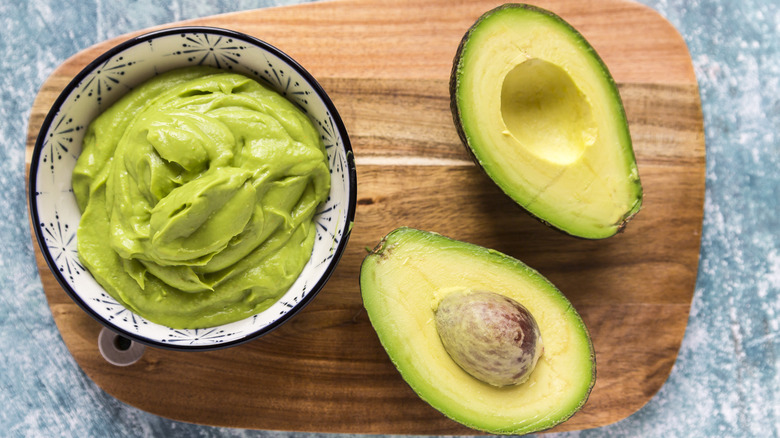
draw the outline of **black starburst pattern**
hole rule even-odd
[[[59,213],[55,209],[55,216],[54,221],[39,223],[43,234],[45,243],[60,272],[69,278],[71,282],[79,275],[85,271],[85,267],[79,262],[77,253],[76,242],[76,230],[71,230],[68,224],[60,221]]]
[[[235,333],[217,328],[209,328],[207,329],[170,330],[167,338],[162,340],[162,342],[172,344],[189,344],[191,345],[199,343],[203,341],[210,341],[216,343],[223,343],[226,339],[235,335]]]
[[[333,214],[337,213],[335,204],[324,208],[316,213],[315,218],[317,226],[317,239],[321,240],[326,236],[336,244],[338,243],[338,238],[330,231],[331,225],[333,222]]]
[[[337,136],[337,131],[330,114],[326,113],[325,119],[316,121],[320,129],[322,139],[330,161],[330,171],[331,175],[335,171],[343,177],[344,171],[343,162],[341,154],[341,149],[336,147],[338,141]]]
[[[76,155],[72,152],[75,142],[77,134],[85,128],[81,125],[75,124],[73,118],[66,115],[60,115],[58,119],[54,122],[45,139],[42,148],[41,163],[48,168],[53,175],[55,171],[55,160],[62,160],[63,156],[70,155],[75,159]]]
[[[173,53],[173,55],[183,55],[187,56],[187,61],[193,64],[200,65],[210,65],[219,68],[231,70],[240,63],[240,59],[243,51],[247,49],[247,46],[236,42],[234,39],[218,35],[208,34],[182,34],[181,35],[182,40],[181,49]]]
[[[121,321],[127,324],[129,323],[136,332],[139,332],[140,328],[149,324],[148,321],[127,309],[112,297],[102,291],[99,297],[93,299],[100,307],[104,308],[106,313],[101,316],[105,317],[108,321]]]
[[[298,296],[293,296],[291,301],[280,301],[280,304],[285,307],[279,312],[280,316],[288,313],[289,309],[293,308],[306,296],[307,292],[307,286],[308,285],[304,284]]]
[[[121,83],[121,78],[125,75],[127,68],[137,63],[133,61],[126,61],[123,56],[120,56],[109,59],[96,69],[93,74],[87,77],[80,86],[78,94],[74,97],[74,103],[83,97],[93,98],[98,105],[102,104],[104,99],[105,94],[111,92],[115,87]]]
[[[300,81],[296,80],[291,76],[282,68],[277,67],[271,60],[266,57],[266,67],[259,76],[269,85],[282,95],[296,104],[305,114],[309,114],[307,108],[309,104],[308,98],[314,91],[303,87]]]
[[[286,97],[291,84],[291,80],[283,70],[276,68],[272,62],[266,58],[267,68],[263,72],[263,78],[277,90],[281,94]]]

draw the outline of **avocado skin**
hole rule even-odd
[[[388,354],[390,360],[396,368],[403,379],[421,399],[450,419],[474,430],[499,435],[521,435],[546,431],[565,422],[582,409],[588,400],[596,381],[597,375],[597,366],[594,346],[587,327],[578,315],[579,327],[585,334],[589,356],[589,360],[592,365],[589,384],[579,403],[566,414],[548,424],[531,428],[518,428],[510,426],[499,428],[489,428],[465,421],[447,410],[443,409],[430,399],[426,393],[420,390],[414,381],[393,355],[384,337],[380,335],[376,322],[372,318],[369,310],[369,320],[379,336],[379,341]],[[534,275],[542,278],[549,283],[539,272],[510,256],[497,251],[474,244],[456,240],[438,233],[404,226],[394,229],[383,237],[364,259],[361,265],[360,283],[361,293],[365,302],[367,288],[365,283],[364,274],[370,264],[375,263],[384,263],[392,254],[398,241],[410,237],[442,242],[446,245],[462,246],[472,253],[474,257],[484,257],[493,259],[497,264],[504,264],[520,266],[530,275]],[[576,311],[569,301],[558,289],[553,286],[560,296],[567,304],[570,311],[577,315]],[[381,261],[374,261],[377,257]]]
[[[521,3],[507,3],[496,7],[482,14],[467,30],[458,45],[454,58],[449,81],[450,107],[454,125],[459,138],[473,161],[491,181],[495,183],[475,154],[468,137],[461,122],[461,113],[458,104],[457,92],[460,76],[462,53],[472,34],[481,24],[487,18],[506,9],[523,9],[545,15],[554,19],[567,28],[572,34],[577,36],[584,44],[587,51],[599,64],[604,73],[616,100],[619,104],[619,109],[622,117],[626,119],[625,109],[618,91],[617,85],[603,60],[577,29],[553,12],[533,5]],[[638,202],[621,220],[617,225],[616,234],[622,233],[627,225],[642,208],[643,188],[638,175],[636,181],[638,192]],[[546,226],[566,235],[585,240],[592,240],[596,239],[573,234],[555,226],[518,204],[525,212]],[[502,189],[505,195],[516,202],[511,196]],[[632,158],[636,161],[633,150],[632,151]]]

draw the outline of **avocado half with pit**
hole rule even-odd
[[[507,195],[538,219],[571,235],[592,239],[606,238],[615,234],[639,211],[642,203],[642,189],[624,107],[616,85],[603,61],[580,33],[556,14],[530,5],[506,4],[485,13],[465,34],[457,51],[450,81],[451,107],[455,124],[462,141],[485,172]]]
[[[398,228],[387,235],[362,263],[360,275],[360,288],[365,309],[383,347],[403,378],[418,396],[448,417],[470,428],[495,434],[523,434],[548,429],[568,419],[584,405],[595,382],[596,368],[593,346],[585,324],[568,299],[551,283],[536,271],[516,259],[496,251],[429,232],[410,228]],[[517,361],[536,362],[521,376],[510,376],[513,372],[504,372],[502,349],[510,354],[528,346],[532,351],[517,356]],[[481,360],[490,374],[518,378],[511,382],[491,382],[472,372],[472,365],[458,361],[458,352]],[[512,332],[508,337],[473,320],[463,307],[481,313],[485,320],[509,321],[509,327],[519,327],[527,333]],[[524,313],[532,314],[535,324],[528,326],[514,316]],[[517,342],[502,348],[499,336]],[[461,345],[460,351],[453,351],[446,341]],[[516,303],[526,311],[516,312]],[[509,305],[494,297],[506,298]]]

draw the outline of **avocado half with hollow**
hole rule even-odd
[[[592,47],[578,31],[554,13],[532,6],[520,4],[506,4],[485,13],[465,34],[455,56],[450,83],[451,105],[454,121],[461,139],[488,176],[511,198],[538,219],[571,235],[592,239],[606,238],[615,234],[639,211],[642,203],[642,190],[626,116],[617,87],[606,66]]]
[[[369,319],[389,357],[409,386],[425,401],[448,417],[471,428],[495,434],[523,434],[548,429],[568,419],[584,405],[595,382],[595,356],[589,334],[582,319],[564,295],[538,272],[519,261],[496,251],[429,232],[408,228],[400,228],[389,233],[361,264],[360,288]],[[437,329],[437,313],[449,298],[465,291],[489,291],[521,304],[533,316],[540,335],[543,351],[535,357],[533,369],[516,384],[496,385],[476,377],[458,363],[443,342],[444,334]],[[486,348],[473,347],[482,332],[476,328],[460,333],[462,344],[471,346],[472,355],[490,352],[493,339],[485,339]],[[460,305],[449,305],[450,310],[456,311]]]

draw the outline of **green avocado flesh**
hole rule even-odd
[[[565,21],[551,12],[527,5],[508,4],[487,12],[466,33],[456,54],[450,83],[453,118],[461,138],[485,172],[504,192],[529,212],[544,222],[571,235],[593,239],[605,238],[614,235],[639,211],[642,201],[642,190],[625,112],[615,83],[603,62],[585,39]]]
[[[382,345],[404,379],[421,398],[450,418],[471,428],[495,434],[523,434],[550,428],[566,420],[583,406],[595,381],[595,358],[589,334],[581,318],[564,295],[540,274],[518,260],[493,250],[448,238],[438,234],[409,228],[400,228],[389,233],[361,265],[360,286],[365,309]],[[443,345],[434,320],[438,304],[447,294],[465,289],[491,291],[508,297],[523,305],[536,320],[544,343],[544,351],[528,379],[522,383],[510,386],[497,387],[476,379],[454,362]]]
[[[95,119],[87,128],[81,153],[73,171],[72,188],[82,214],[77,234],[79,258],[102,287],[124,306],[151,321],[174,328],[203,328],[229,323],[257,314],[274,304],[295,281],[310,258],[316,235],[314,217],[318,205],[327,198],[330,188],[329,162],[318,132],[307,116],[286,98],[246,76],[204,67],[192,67],[163,73],[132,90]]]

